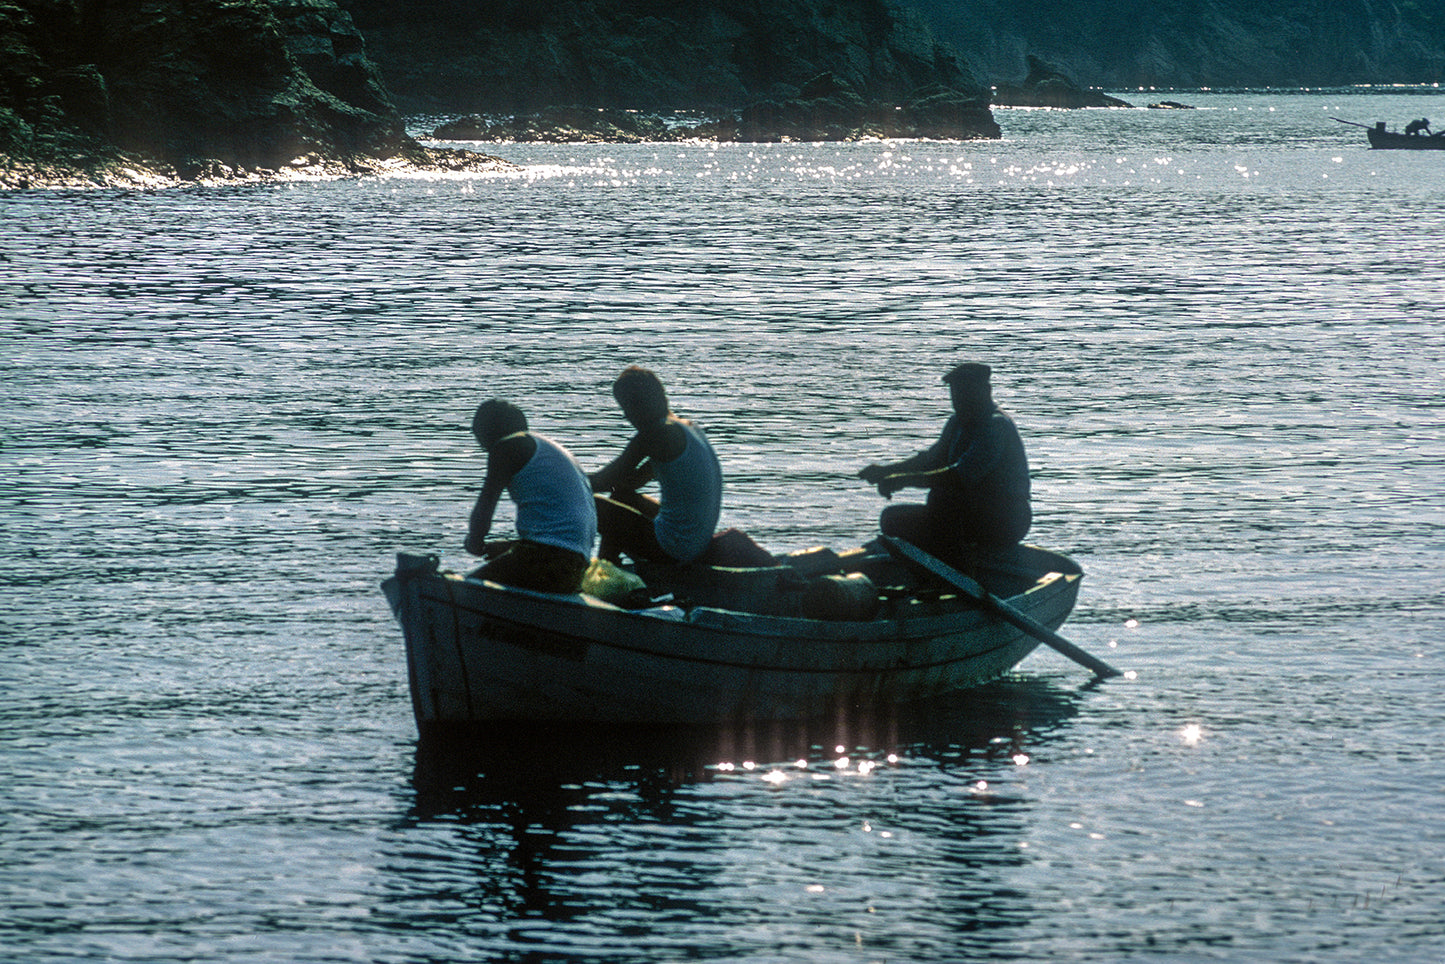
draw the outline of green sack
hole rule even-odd
[[[636,574],[623,569],[606,560],[593,559],[583,577],[581,588],[582,592],[618,606],[634,591],[645,588],[645,581]]]

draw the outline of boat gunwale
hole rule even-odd
[[[908,615],[901,618],[873,618],[865,620],[829,620],[704,605],[688,607],[686,619],[666,621],[668,625],[763,637],[833,639],[842,635],[852,639],[861,627],[872,630],[864,634],[891,641],[933,635],[927,627],[933,622],[952,623],[961,615],[985,612],[979,603],[952,592],[939,597],[957,600],[957,609]],[[656,621],[659,617],[645,609],[627,609],[585,593],[549,593],[441,571],[438,565],[435,569],[405,573],[405,578],[433,578],[449,585],[448,599],[431,601],[455,605],[455,586],[460,585],[501,598],[529,600],[552,605],[572,606],[590,612]],[[1034,576],[1034,580],[1024,591],[1000,598],[1027,610],[1029,597],[1055,587],[1053,583],[1076,584],[1082,579],[1082,567],[1063,554],[1032,546],[1019,546],[1023,551],[1046,558],[1057,565],[1029,567],[1010,565],[999,570],[1010,574]],[[916,631],[902,638],[895,630],[902,625]],[[705,618],[696,620],[693,614],[700,614]],[[798,632],[805,627],[812,632]],[[399,568],[397,577],[404,576]]]
[[[505,623],[519,633],[537,633],[582,648],[597,646],[638,656],[755,672],[869,676],[901,670],[922,671],[952,666],[1015,645],[1012,637],[995,646],[954,650],[950,658],[901,665],[896,662],[897,646],[910,644],[936,644],[949,637],[970,634],[992,622],[983,608],[962,607],[955,612],[902,620],[878,620],[850,623],[794,619],[790,621],[826,626],[853,626],[906,627],[910,633],[880,633],[870,638],[853,635],[822,636],[818,635],[753,633],[737,628],[682,621],[657,623],[657,617],[616,607],[616,614],[652,621],[657,629],[685,635],[689,641],[706,636],[748,637],[759,641],[824,644],[835,649],[845,646],[859,650],[878,649],[894,661],[884,666],[868,664],[866,651],[855,666],[759,663],[720,659],[676,650],[624,643],[608,636],[564,631],[491,610],[481,609],[454,598],[426,595],[424,590],[417,590],[420,599],[495,622]],[[572,605],[577,596],[537,593],[563,605]],[[495,635],[487,637],[492,644],[534,649]],[[781,620],[788,617],[762,617]]]

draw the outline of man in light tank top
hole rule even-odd
[[[602,558],[616,561],[623,552],[635,560],[685,563],[697,560],[709,547],[720,516],[722,489],[721,467],[711,446],[699,427],[672,414],[663,385],[653,371],[630,365],[614,382],[613,395],[636,433],[616,459],[590,477],[596,499]],[[637,490],[655,477],[660,492],[656,501]]]
[[[530,433],[524,414],[509,402],[494,398],[479,405],[473,420],[473,433],[488,456],[485,482],[470,518],[465,550],[490,560],[469,576],[543,592],[577,593],[590,561],[597,530],[597,519],[590,485],[585,473],[566,449],[544,436]],[[516,541],[487,542],[498,501],[504,490],[516,505]]]

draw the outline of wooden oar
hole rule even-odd
[[[905,540],[883,535],[881,540],[895,555],[959,590],[964,595],[980,603],[985,609],[1092,671],[1100,678],[1120,676],[1121,672],[1083,650],[1055,632],[986,590],[978,582]]]
[[[1367,129],[1371,129],[1371,125],[1361,123],[1337,118],[1331,118],[1338,122]]]

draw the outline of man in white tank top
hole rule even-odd
[[[496,398],[480,404],[473,419],[473,433],[488,456],[484,486],[471,515],[465,550],[490,560],[470,576],[544,592],[577,593],[590,560],[597,531],[597,519],[589,481],[580,466],[565,448],[544,436],[529,433],[525,416],[515,405]],[[487,542],[494,512],[504,490],[516,505],[517,541]]]
[[[632,365],[620,374],[613,386],[613,394],[636,433],[616,459],[591,477],[601,538],[600,557],[614,561],[623,553],[636,560],[684,563],[698,559],[709,548],[721,510],[722,472],[716,455],[700,428],[672,414],[663,385],[652,371]],[[655,500],[636,491],[654,477],[659,484],[659,498]]]

